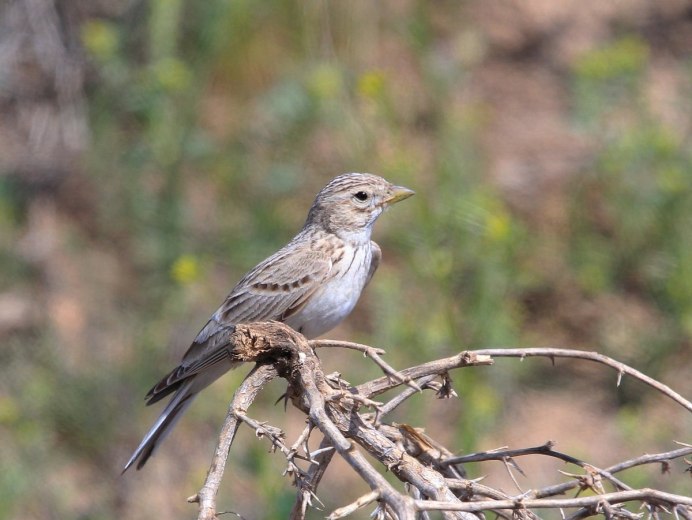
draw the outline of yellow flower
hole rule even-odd
[[[159,84],[166,90],[171,91],[181,91],[188,87],[192,79],[192,73],[185,63],[178,59],[174,58],[166,58],[157,62],[154,67],[154,75]]]
[[[174,280],[180,284],[187,284],[193,282],[199,278],[200,274],[200,267],[199,260],[192,255],[181,255],[171,267],[171,275]]]
[[[109,23],[98,20],[92,20],[85,23],[81,30],[81,40],[86,50],[97,59],[106,60],[112,57],[116,52],[118,45],[118,35],[116,29]]]
[[[486,234],[491,240],[500,242],[507,238],[510,232],[510,218],[505,212],[494,212],[489,214],[488,215],[486,221]]]
[[[309,76],[307,81],[309,91],[316,97],[322,99],[329,99],[338,96],[342,88],[343,81],[341,71],[337,66],[329,64],[322,64],[314,69]]]
[[[384,92],[385,84],[385,77],[383,73],[379,71],[370,71],[360,76],[357,86],[357,90],[360,95],[367,98],[374,99],[381,97]]]

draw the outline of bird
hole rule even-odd
[[[414,191],[391,183],[379,176],[367,173],[346,173],[333,178],[316,196],[302,228],[290,242],[249,271],[237,284],[198,334],[184,355],[180,364],[150,389],[145,399],[148,406],[169,395],[173,396],[125,465],[123,473],[135,463],[138,470],[142,468],[188,407],[196,395],[229,370],[241,364],[228,356],[228,333],[235,325],[272,320],[283,322],[310,340],[331,330],[350,314],[378,267],[381,259],[381,249],[371,238],[374,223],[382,213],[392,205],[413,195]]]

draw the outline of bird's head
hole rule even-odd
[[[366,232],[368,236],[376,219],[390,206],[413,195],[414,191],[404,187],[394,185],[381,177],[366,173],[347,173],[334,178],[318,193],[308,215],[306,225],[318,225],[331,232],[341,236],[360,234]]]

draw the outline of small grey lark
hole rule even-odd
[[[392,184],[375,174],[350,173],[337,176],[318,193],[309,211],[304,227],[288,244],[247,273],[232,290],[223,303],[195,338],[179,365],[152,388],[146,396],[148,406],[175,392],[172,398],[126,464],[123,472],[137,461],[137,470],[143,466],[198,393],[239,363],[231,361],[228,355],[227,333],[233,325],[268,320],[282,321],[310,339],[329,331],[349,315],[379,265],[382,250],[370,239],[374,223],[389,206],[414,194],[412,190]]]

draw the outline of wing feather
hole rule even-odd
[[[332,264],[330,257],[325,253],[308,249],[300,251],[287,246],[249,272],[234,288],[223,303],[199,333],[183,357],[181,364],[151,389],[147,396],[149,404],[155,402],[176,389],[185,379],[229,358],[227,335],[234,324],[268,320],[283,320],[299,311],[316,289],[320,287],[331,270]]]
[[[371,252],[372,250],[371,263],[369,269],[368,275],[366,279],[365,286],[367,286],[375,273],[380,263],[382,255],[381,249],[378,244],[371,240]]]

